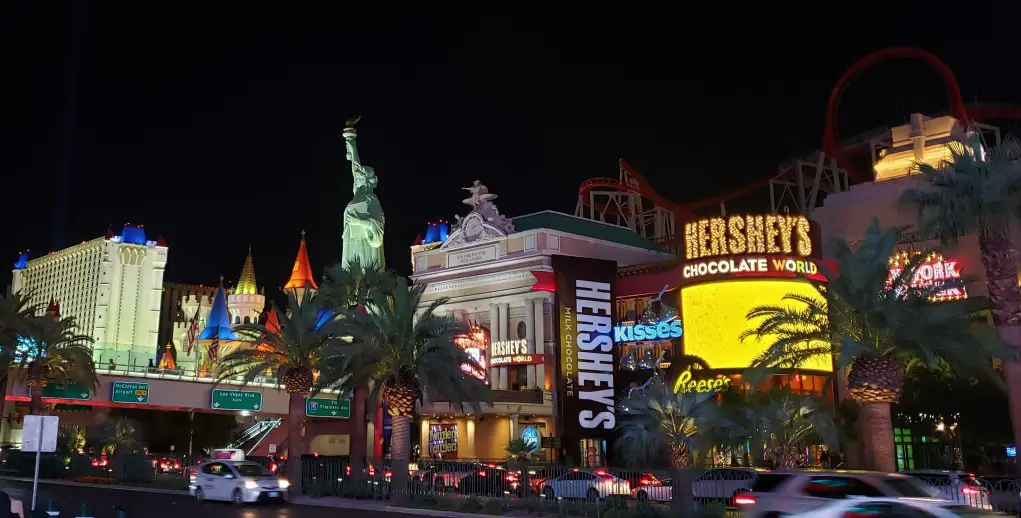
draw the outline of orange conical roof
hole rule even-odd
[[[285,289],[304,288],[319,289],[314,280],[308,257],[305,238],[305,232],[302,231],[298,253],[292,269],[292,273],[288,282],[284,287]]]
[[[270,308],[268,311],[268,316],[264,325],[265,328],[274,333],[280,333],[280,326],[279,321],[274,308]]]

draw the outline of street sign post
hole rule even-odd
[[[91,400],[92,396],[91,388],[82,387],[74,383],[59,384],[51,383],[42,388],[42,398],[53,398],[75,400]]]
[[[112,392],[111,396],[112,402],[117,403],[148,404],[150,387],[150,383],[116,381],[112,385]]]
[[[211,408],[218,410],[258,411],[262,410],[263,400],[262,392],[254,391],[213,389],[211,392]]]
[[[345,419],[350,418],[351,412],[351,403],[350,399],[338,400],[334,398],[306,398],[306,417],[337,418]]]
[[[57,444],[57,434],[59,426],[59,416],[26,415],[23,424],[22,451],[37,452],[34,471],[31,510],[35,512],[37,499],[41,452],[55,452]]]

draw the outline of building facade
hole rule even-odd
[[[60,304],[62,315],[76,317],[82,333],[94,338],[95,359],[113,360],[118,364],[144,366],[156,356],[164,269],[167,263],[168,247],[160,240],[148,240],[142,226],[124,225],[120,236],[113,233],[31,260],[19,260],[13,272],[12,290],[32,294],[32,302],[44,308],[50,299]]]
[[[582,461],[590,448],[592,464],[604,463],[609,445],[602,425],[596,430],[584,428],[582,414],[566,415],[563,410],[586,412],[580,396],[577,366],[576,327],[570,320],[565,331],[563,298],[557,299],[557,274],[586,275],[587,270],[610,267],[610,274],[602,273],[604,285],[612,286],[616,264],[628,265],[666,259],[672,256],[630,230],[550,211],[511,218],[501,215],[484,185],[476,183],[464,203],[472,208],[465,217],[458,217],[444,240],[412,247],[413,283],[427,285],[423,304],[442,298],[450,299],[438,310],[464,323],[468,331],[457,340],[485,369],[473,373],[493,388],[494,404],[485,407],[481,416],[442,402],[427,401],[421,410],[420,444],[422,457],[463,458],[503,458],[508,440],[525,436],[545,438],[548,447],[541,450],[547,459]],[[606,288],[606,317],[610,319],[612,298]],[[574,355],[569,369],[564,370],[565,343],[568,355]],[[612,382],[598,385],[601,390],[612,389]]]

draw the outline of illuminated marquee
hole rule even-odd
[[[456,424],[431,424],[429,436],[429,453],[432,455],[441,455],[447,453],[451,453],[456,454],[458,450],[458,437]]]
[[[506,340],[494,342],[490,345],[491,356],[507,356],[519,354],[527,354],[527,340]]]
[[[636,341],[653,340],[659,340],[682,337],[682,326],[680,320],[673,320],[671,321],[664,321],[651,325],[636,324],[630,325],[622,325],[614,327],[614,343],[624,343]]]
[[[773,257],[764,257],[726,258],[700,261],[687,264],[683,267],[682,274],[685,280],[734,276],[792,277],[800,276],[815,280],[825,281],[824,277],[815,261],[809,259],[771,256]]]
[[[681,393],[693,392],[704,393],[712,393],[725,391],[731,386],[732,378],[725,376],[720,376],[715,378],[707,379],[694,380],[690,369],[682,372],[678,377],[674,384],[674,393]]]
[[[498,366],[513,365],[536,365],[544,363],[544,354],[516,354],[518,355],[500,356],[495,356],[490,358],[490,366],[494,367]]]
[[[469,333],[457,335],[454,339],[454,343],[468,354],[478,365],[482,369],[478,369],[469,363],[465,363],[461,365],[462,371],[479,379],[485,381],[487,377],[486,374],[486,352],[489,341],[486,330],[476,325],[472,325]]]
[[[940,253],[929,253],[925,259],[917,267],[910,285],[913,288],[924,288],[932,286],[939,282],[958,281],[962,278],[957,260],[944,258]],[[900,276],[904,268],[910,264],[913,257],[920,253],[899,252],[890,259],[888,286],[892,285],[893,281]],[[938,301],[955,300],[967,298],[967,292],[962,284],[957,284],[941,291],[932,297],[931,301]]]
[[[755,254],[795,254],[804,258],[812,254],[812,246],[810,235],[811,224],[806,217],[798,215],[744,215],[708,218],[685,224],[685,240],[686,258],[690,260],[713,256]]]

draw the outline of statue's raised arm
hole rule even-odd
[[[382,208],[374,192],[377,182],[377,178],[373,168],[361,163],[356,144],[357,132],[355,125],[361,117],[347,120],[343,133],[347,150],[347,158],[352,162],[353,195],[344,212],[344,224],[342,262],[345,268],[356,262],[363,267],[384,267],[383,241],[385,218]]]
[[[361,166],[360,158],[358,154],[356,142],[357,134],[356,124],[360,121],[360,116],[346,120],[344,132],[343,133],[346,145],[346,157],[352,164],[352,171],[355,172],[356,168],[360,168]]]

